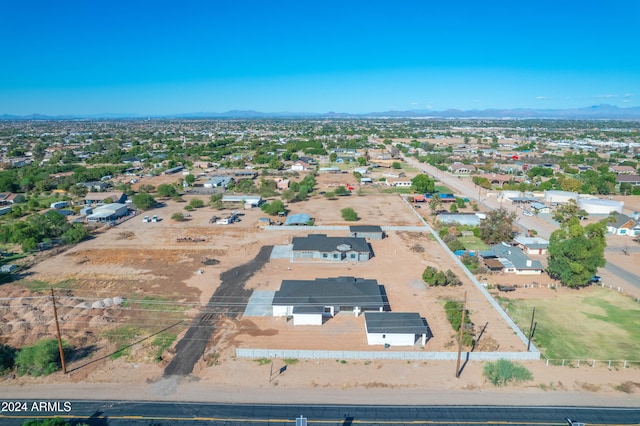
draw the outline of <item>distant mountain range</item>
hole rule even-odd
[[[75,120],[98,119],[144,119],[148,118],[161,119],[217,118],[228,119],[306,118],[424,118],[461,119],[465,118],[528,119],[611,119],[634,120],[640,119],[640,107],[621,108],[613,105],[603,104],[589,107],[570,109],[531,109],[525,108],[507,109],[462,110],[452,109],[441,111],[419,110],[372,112],[361,114],[328,112],[324,113],[282,112],[263,112],[248,110],[233,110],[219,113],[213,112],[201,112],[177,114],[155,115],[147,115],[120,113],[114,113],[79,115],[66,115],[52,116],[40,114],[32,114],[23,116],[6,114],[0,116],[0,120]]]

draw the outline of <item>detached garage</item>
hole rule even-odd
[[[385,235],[384,232],[380,226],[349,226],[351,238],[366,238],[374,240],[379,240],[383,239]]]
[[[418,313],[386,312],[364,312],[367,337],[368,345],[413,346],[419,340],[424,346],[429,335],[429,328],[426,319],[421,317]]]

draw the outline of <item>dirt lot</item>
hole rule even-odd
[[[64,338],[76,347],[91,348],[85,357],[71,361],[69,376],[56,375],[40,379],[16,378],[4,384],[59,382],[126,383],[143,387],[160,379],[172,352],[164,353],[165,363],[153,362],[154,346],[150,338],[133,345],[127,355],[114,360],[108,357],[117,346],[102,337],[105,331],[126,325],[137,325],[142,331],[135,342],[181,319],[185,322],[173,330],[181,332],[176,343],[183,336],[188,325],[208,302],[231,306],[235,300],[210,298],[220,286],[220,275],[255,258],[262,246],[288,244],[293,236],[306,235],[304,230],[266,231],[255,227],[258,218],[264,215],[259,210],[243,211],[241,222],[230,225],[209,224],[210,216],[225,214],[207,207],[194,211],[188,221],[180,223],[169,219],[174,212],[182,211],[185,204],[169,201],[165,207],[145,213],[159,215],[159,223],[142,223],[140,215],[33,267],[24,281],[46,289],[48,283],[57,285],[59,310]],[[454,364],[441,362],[348,362],[300,360],[298,364],[288,366],[287,372],[274,380],[269,379],[269,366],[235,358],[235,347],[268,348],[386,350],[366,345],[363,317],[338,315],[321,327],[294,327],[283,319],[269,317],[232,319],[222,319],[191,376],[203,384],[247,390],[274,387],[309,389],[320,388],[430,388],[478,390],[488,389],[480,363],[467,365],[461,381],[453,377]],[[376,256],[367,263],[335,265],[331,264],[293,263],[283,259],[271,260],[245,283],[245,289],[276,290],[282,279],[312,279],[318,277],[352,276],[377,279],[385,287],[393,311],[417,311],[427,319],[435,336],[424,347],[394,348],[389,350],[455,351],[454,334],[444,315],[443,304],[446,299],[461,299],[466,290],[471,318],[477,329],[488,324],[476,350],[521,351],[525,347],[472,284],[464,279],[461,287],[440,289],[426,288],[421,279],[422,270],[429,265],[452,270],[462,277],[452,261],[425,232],[390,232],[387,239],[371,242]],[[340,208],[353,207],[361,218],[358,224],[415,226],[420,223],[397,195],[353,196],[331,200],[320,197],[290,206],[292,213],[310,213],[319,225],[348,225],[340,218]],[[14,285],[2,286],[2,317],[0,321],[0,340],[18,346],[53,333],[51,301],[38,292]],[[602,392],[625,396],[613,387],[628,380],[640,382],[638,371],[578,370],[545,367],[543,362],[527,363],[534,374],[534,384],[520,386],[546,390]],[[155,303],[153,310],[141,303],[103,309],[83,309],[74,307],[80,303],[115,296],[140,301],[146,297]],[[544,295],[547,288],[527,289],[528,294]],[[177,242],[177,237],[190,237],[203,242]],[[281,367],[282,361],[275,360],[274,369]],[[343,235],[334,231],[328,235]]]

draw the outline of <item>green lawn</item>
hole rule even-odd
[[[446,186],[441,185],[436,185],[434,188],[435,193],[436,192],[450,194],[455,192]]]
[[[534,342],[548,359],[618,360],[640,361],[640,304],[633,299],[623,296],[616,292],[598,287],[591,287],[552,298],[503,301],[506,305],[508,312],[527,335],[529,330],[532,308],[536,307],[535,318],[537,325]]]
[[[474,236],[472,237],[458,237],[459,241],[463,243],[466,250],[475,250],[479,251],[488,250],[489,246],[483,242],[480,238]]]

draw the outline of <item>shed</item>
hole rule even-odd
[[[368,345],[412,346],[418,341],[424,346],[429,335],[429,328],[426,319],[422,317],[417,313],[391,312],[365,312],[365,325]]]
[[[296,214],[288,215],[285,221],[285,225],[290,226],[302,226],[306,225],[311,221],[311,217],[309,214],[300,213]]]
[[[354,238],[366,238],[378,240],[382,240],[385,236],[384,232],[380,226],[371,226],[361,225],[359,226],[350,226],[350,236]]]

